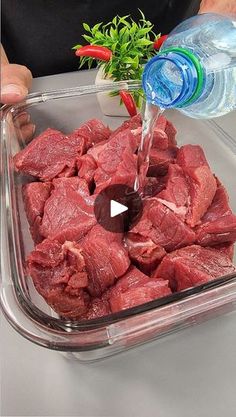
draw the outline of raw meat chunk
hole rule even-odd
[[[132,117],[127,120],[126,120],[116,129],[112,132],[110,138],[112,138],[122,131],[127,130],[134,131],[134,134],[137,130],[140,134],[141,130],[140,129],[142,125],[142,121],[141,116],[142,115],[138,114]]]
[[[82,318],[87,320],[99,318],[105,316],[109,314],[111,314],[111,310],[109,302],[105,297],[100,297],[102,298],[93,298],[86,313]]]
[[[97,168],[97,164],[93,157],[91,155],[85,154],[87,155],[82,155],[82,156],[78,158],[77,162],[78,174],[79,177],[84,179],[87,183],[89,187],[91,187],[93,183],[94,177],[95,172]]]
[[[169,280],[171,289],[174,291],[179,291],[208,282],[212,280],[236,271],[236,269],[233,265],[229,257],[224,252],[211,248],[204,248],[197,245],[193,245],[175,251],[170,254],[166,255],[152,277],[161,277]]]
[[[133,288],[144,285],[146,283],[151,281],[150,277],[141,272],[141,271],[134,266],[132,265],[125,274],[120,278],[118,280],[114,286],[108,291],[108,298],[117,294],[125,292],[130,289]]]
[[[178,148],[176,147],[169,147],[168,149],[164,150],[160,150],[156,148],[151,149],[149,166],[147,175],[152,177],[165,175],[167,172],[169,164],[173,163],[175,160],[177,153]]]
[[[145,275],[136,268],[132,266],[127,273],[123,277],[118,280],[116,284],[109,292],[109,300],[112,312],[116,312],[137,306],[138,305],[142,304],[167,295],[171,294],[171,290],[168,286],[168,281],[160,279],[152,279]]]
[[[176,163],[184,169],[187,168],[196,168],[202,166],[206,166],[210,168],[205,156],[205,155],[202,149],[199,145],[193,145],[189,144],[183,146],[179,149],[176,161]]]
[[[164,150],[168,148],[170,148],[176,146],[176,142],[175,137],[177,132],[172,123],[166,119],[162,114],[157,120],[154,131],[153,139],[153,143],[152,147]]]
[[[78,318],[87,311],[89,296],[85,290],[88,284],[88,280],[81,248],[79,245],[72,242],[65,242],[62,246],[58,241],[54,240],[45,239],[42,243],[38,244],[35,249],[29,256],[27,261],[29,274],[30,274],[37,290],[44,298],[47,302],[60,316],[68,318]]]
[[[156,198],[152,198],[145,201],[142,217],[137,225],[132,229],[132,233],[134,233],[150,239],[157,245],[163,247],[167,251],[171,251],[184,246],[194,243],[195,239],[195,233],[173,213],[170,209],[165,206]]]
[[[75,171],[76,158],[83,153],[84,145],[84,137],[69,137],[64,135],[59,131],[52,129],[48,129],[31,141],[29,145],[15,156],[14,159],[15,166],[17,170],[36,177],[44,181],[48,181],[60,175],[71,176]]]
[[[166,252],[162,246],[156,244],[149,238],[130,232],[129,232],[125,238],[125,242],[128,249],[130,260],[136,265],[137,265],[140,270],[146,274],[148,274],[155,269],[160,262],[163,257],[165,256]]]
[[[137,147],[136,141],[134,136],[129,129],[118,133],[109,140],[106,145],[102,145],[101,151],[96,155],[92,154],[96,161],[98,166],[98,168],[95,173],[94,178],[96,185],[96,193],[105,187],[112,184],[118,184],[120,183],[126,185],[133,186],[136,174],[136,157],[134,153]]]
[[[103,141],[108,139],[111,133],[111,131],[108,127],[103,124],[103,122],[97,119],[91,119],[84,123],[77,129],[73,131],[70,135],[68,135],[69,139],[84,138],[85,142],[85,149],[87,150],[95,144],[96,144]]]
[[[152,147],[161,150],[165,150],[169,147],[176,146],[175,134],[176,136],[176,131],[172,123],[167,120],[164,116],[160,116],[157,120],[154,130]],[[112,133],[111,138],[119,132],[127,129],[131,130],[136,138],[138,146],[141,142],[142,128],[142,122],[140,114],[139,114],[125,122],[117,129]]]
[[[143,193],[143,197],[150,197],[154,196],[160,192],[165,188],[166,178],[166,176],[163,176],[159,177],[146,177],[146,183],[144,184]]]
[[[32,182],[27,184],[23,185],[22,189],[24,205],[27,217],[30,227],[30,231],[35,242],[38,243],[42,240],[42,236],[41,236],[39,231],[39,227],[41,223],[44,209],[45,202],[49,198],[52,185],[51,183]]]
[[[227,193],[224,187],[220,184],[219,184],[215,195],[211,205],[203,217],[200,226],[196,228],[197,243],[203,246],[210,246],[222,243],[229,242],[236,242],[236,216],[232,212],[229,206],[229,201]]]
[[[196,226],[211,204],[217,188],[216,180],[211,172],[203,151],[200,146],[194,145],[185,145],[179,149],[177,156],[176,162],[183,170],[189,184],[189,188],[190,200],[188,212],[186,218],[186,222],[192,227]]]
[[[91,295],[96,297],[101,295],[104,291],[114,283],[115,279],[123,275],[127,270],[130,264],[130,261],[126,250],[123,245],[121,240],[122,238],[120,234],[113,233],[105,231],[101,226],[96,225],[86,236],[81,244],[83,248],[83,253],[89,278],[89,283],[88,288]]]
[[[211,204],[215,194],[217,186],[216,185],[216,181],[213,175],[210,170],[207,166],[201,166],[197,168],[189,168],[185,170],[188,176],[192,180],[189,180],[190,190],[190,204],[188,214],[187,212],[186,222],[192,227],[196,226]]]
[[[172,123],[167,119],[166,120],[165,133],[167,134],[169,142],[169,146],[178,144],[177,143],[176,140],[176,135],[177,131]],[[160,118],[161,120],[161,117]]]
[[[89,195],[88,187],[86,181],[77,177],[71,178],[63,178],[54,180],[53,183],[54,188],[49,198],[46,202],[44,209],[44,213],[40,229],[40,233],[47,238],[59,240],[60,242],[64,242],[66,240],[79,240],[95,225],[96,221],[93,208],[94,201],[94,197]]]
[[[228,243],[224,244],[219,244],[214,246],[213,248],[214,248],[224,253],[229,257],[231,261],[233,261],[234,251],[234,244]]]
[[[170,164],[168,169],[168,173],[166,177],[166,184],[165,189],[160,192],[157,197],[162,203],[168,207],[177,215],[183,220],[185,220],[186,214],[188,209],[189,199],[189,187],[186,176],[185,176],[183,171],[181,167],[176,164]]]

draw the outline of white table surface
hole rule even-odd
[[[13,330],[2,316],[0,337],[1,349],[1,416],[41,416],[148,417],[235,417],[236,413],[236,312],[209,321],[154,342],[97,363],[87,364],[67,360],[59,353],[36,346],[24,339]],[[81,72],[34,79],[33,91],[70,87],[80,84],[88,84],[94,77],[93,73]],[[235,112],[217,120],[227,131],[236,137]]]

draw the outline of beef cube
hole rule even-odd
[[[166,176],[163,176],[159,177],[146,177],[146,183],[144,184],[143,193],[143,197],[152,197],[156,195],[160,192],[165,188],[166,180]]]
[[[118,279],[115,285],[109,290],[108,291],[108,299],[109,299],[114,296],[114,297],[118,294],[123,293],[132,288],[135,288],[141,286],[145,284],[151,280],[150,277],[145,274],[135,267],[135,266],[131,265],[127,272],[122,277]]]
[[[176,141],[175,139],[176,131],[171,122],[168,121],[164,116],[160,116],[157,120],[155,125],[154,130],[152,141],[152,148],[156,148],[159,150],[166,150],[167,148],[176,146]],[[131,119],[131,123],[125,122],[121,127],[114,132],[116,133],[121,130],[125,130],[125,128],[129,128],[135,136],[138,144],[139,145],[141,141],[142,131],[142,125],[141,120],[139,115]]]
[[[132,187],[134,183],[136,175],[136,157],[134,153],[137,147],[136,141],[134,135],[129,131],[125,130],[118,133],[109,140],[106,144],[101,146],[101,150],[96,154],[92,153],[92,155],[97,162],[98,168],[95,173],[94,178],[96,185],[96,193],[100,191],[107,186],[113,184],[120,184],[128,185]]]
[[[176,164],[170,164],[168,169],[168,173],[166,177],[166,183],[165,187],[157,196],[160,201],[169,208],[177,215],[183,220],[185,220],[188,208],[189,200],[189,187],[187,179],[184,173],[182,168]]]
[[[185,171],[189,178],[190,192],[190,204],[188,214],[187,212],[186,222],[192,227],[196,226],[211,204],[215,194],[217,186],[216,185],[216,181],[213,175],[210,170],[207,166],[201,166],[197,168],[189,168],[185,170]]]
[[[210,248],[204,248],[197,245],[193,245],[175,251],[165,256],[153,275],[153,277],[161,277],[169,280],[171,289],[174,291],[179,291],[205,283],[220,277],[236,271],[236,270],[227,254],[216,249]]]
[[[168,281],[160,279],[152,279],[145,275],[136,268],[132,266],[123,277],[119,279],[114,287],[113,286],[109,292],[109,300],[112,312],[116,312],[137,306],[156,299],[167,295],[171,294],[171,290],[168,286]]]
[[[84,153],[90,148],[96,144],[108,139],[111,133],[111,131],[108,127],[103,124],[103,122],[97,119],[91,119],[82,124],[79,128],[74,130],[70,135],[68,135],[69,139],[84,138],[85,142],[85,149]]]
[[[89,296],[85,290],[88,284],[88,280],[81,248],[79,245],[72,242],[65,242],[63,246],[59,241],[46,239],[36,246],[35,250],[31,252],[27,259],[28,271],[31,276],[37,290],[51,307],[61,316],[67,318],[78,318],[87,311],[89,300]]]
[[[104,297],[98,298],[98,297],[92,299],[87,312],[86,313],[82,318],[84,319],[82,320],[88,320],[95,319],[111,314],[111,310],[110,305],[108,300]]]
[[[160,150],[164,150],[168,148],[171,148],[176,146],[176,142],[175,138],[176,134],[176,130],[171,122],[166,119],[163,115],[160,115],[157,120],[154,131],[153,139],[153,143],[152,147],[154,148],[158,148]]]
[[[18,153],[14,158],[15,167],[19,171],[39,178],[44,181],[48,181],[60,175],[65,176],[73,175],[75,171],[76,158],[83,153],[84,145],[84,138],[80,137],[74,137],[70,139],[59,131],[52,129],[48,129],[31,141],[29,145]]]
[[[176,163],[184,169],[187,168],[197,168],[201,166],[206,166],[210,168],[205,156],[203,149],[198,145],[193,145],[189,144],[181,147],[178,152],[177,156]]]
[[[182,147],[178,150],[176,162],[175,164],[169,164],[168,169],[168,173],[166,177],[166,184],[165,189],[158,194],[160,201],[168,207],[183,220],[185,220],[189,226],[193,227],[199,223],[212,201],[216,190],[216,181],[208,166],[202,149],[199,146],[187,145]]]
[[[83,253],[89,278],[89,283],[88,287],[89,291],[92,296],[98,297],[109,287],[114,284],[115,280],[124,274],[127,270],[130,264],[128,254],[121,241],[121,235],[119,234],[108,232],[98,225],[97,225],[87,234],[82,243]]]
[[[156,244],[149,238],[130,232],[129,232],[125,238],[125,242],[128,249],[130,259],[142,272],[148,275],[150,273],[155,269],[160,262],[163,257],[165,256],[166,252],[162,246]]]
[[[30,231],[33,239],[35,243],[39,243],[42,239],[39,229],[41,223],[44,210],[44,206],[47,199],[49,198],[52,186],[52,184],[50,183],[33,182],[23,185],[22,189],[24,205],[27,217],[30,227]]]
[[[136,131],[137,129],[140,133],[140,129],[142,125],[142,121],[141,116],[142,115],[138,114],[134,116],[133,117],[126,120],[116,129],[112,132],[110,138],[112,138],[116,136],[119,133],[125,130]]]
[[[175,146],[177,144],[176,139],[176,135],[177,131],[174,126],[170,121],[166,119],[165,133],[167,134],[169,143],[169,146]]]
[[[159,202],[157,198],[152,198],[145,201],[142,216],[138,224],[132,228],[132,232],[152,240],[157,246],[161,246],[168,252],[184,246],[189,245],[195,242],[195,233],[183,222],[167,207],[160,202]]]
[[[186,222],[192,227],[196,226],[211,204],[215,194],[217,186],[215,178],[211,172],[203,151],[200,146],[194,145],[185,145],[179,149],[177,156],[176,162],[183,170],[189,184],[189,189],[190,201],[188,211],[186,218]]]
[[[220,244],[213,246],[213,248],[218,250],[224,253],[229,257],[231,261],[233,261],[234,253],[234,244],[230,243],[223,243],[225,244]]]
[[[91,187],[93,183],[94,177],[95,172],[97,168],[97,164],[93,157],[90,155],[86,154],[78,158],[77,163],[78,172],[78,176],[86,181],[89,187]]]
[[[95,225],[96,221],[93,208],[94,202],[94,197],[89,196],[89,191],[86,181],[77,177],[71,178],[63,178],[54,180],[53,183],[54,188],[44,207],[44,213],[40,230],[40,232],[44,237],[58,240],[63,243],[66,240],[79,240]]]
[[[210,246],[222,243],[230,242],[232,243],[236,241],[236,216],[232,212],[229,206],[229,201],[227,193],[224,187],[220,184],[218,184],[218,187],[211,205],[203,217],[200,225],[196,229],[197,243],[203,246]]]
[[[178,148],[176,147],[169,147],[168,149],[164,150],[160,150],[156,148],[151,149],[150,154],[150,158],[148,171],[147,175],[152,177],[165,175],[167,173],[169,165],[170,164],[174,162],[176,157]]]

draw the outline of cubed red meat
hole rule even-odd
[[[176,162],[183,170],[189,184],[189,189],[190,201],[186,218],[186,222],[192,227],[196,226],[211,204],[215,194],[217,186],[216,181],[211,171],[207,162],[203,151],[200,146],[194,145],[185,145],[179,149],[177,156]]]
[[[30,227],[30,231],[33,239],[35,243],[39,243],[42,239],[39,229],[44,211],[44,206],[47,199],[49,198],[52,186],[52,183],[33,182],[23,185],[22,190],[24,206]]]
[[[176,159],[176,163],[184,169],[191,168],[197,168],[201,166],[206,166],[210,168],[202,148],[198,145],[193,145],[189,144],[181,147],[178,151],[177,157]]]
[[[163,257],[165,256],[166,252],[162,246],[156,244],[149,238],[141,236],[141,235],[130,232],[126,236],[125,240],[131,261],[143,272],[148,275],[155,269],[160,262]]]
[[[111,133],[111,131],[108,126],[105,126],[102,121],[101,121],[97,119],[90,119],[84,123],[77,129],[76,129],[69,135],[68,136],[70,140],[78,138],[84,138],[85,142],[85,151],[87,150],[96,144],[108,139]]]
[[[102,298],[94,298],[92,299],[87,312],[86,313],[83,318],[85,320],[95,319],[111,314],[111,310],[109,301],[104,297],[100,297]]]
[[[91,187],[93,183],[94,179],[94,175],[97,168],[97,164],[92,155],[86,154],[78,158],[77,161],[78,176],[86,181],[89,187]]]
[[[96,185],[96,193],[107,186],[113,184],[120,184],[128,185],[132,187],[134,183],[136,174],[136,157],[134,153],[137,147],[136,140],[133,134],[128,129],[123,131],[119,132],[108,141],[107,144],[103,144],[96,154],[92,153],[92,155],[96,161],[98,166],[97,170],[95,172],[94,178]]]
[[[35,249],[29,256],[27,261],[28,269],[30,275],[38,292],[43,296],[46,301],[60,316],[68,318],[78,318],[87,311],[89,300],[89,296],[85,290],[88,284],[88,279],[81,247],[73,242],[66,242],[62,245],[58,241],[54,240],[45,239],[42,243],[38,244]]]
[[[195,233],[168,208],[160,202],[159,202],[157,198],[152,198],[145,201],[142,217],[136,226],[132,229],[132,233],[140,235],[146,238],[150,238],[155,244],[162,247],[168,252],[184,246],[189,245],[195,242]]]
[[[83,253],[89,278],[89,283],[88,288],[91,295],[96,297],[101,295],[107,288],[114,284],[115,280],[124,274],[127,270],[129,268],[130,262],[127,252],[121,240],[121,235],[119,234],[109,232],[105,230],[97,224],[87,235],[81,244],[83,248]]]
[[[165,256],[153,275],[153,277],[161,277],[169,280],[171,289],[174,291],[179,291],[202,284],[236,271],[236,270],[227,254],[216,249],[210,248],[206,248],[196,245],[192,245],[175,251]]]
[[[169,164],[173,163],[175,160],[177,153],[178,148],[176,147],[170,147],[165,150],[160,150],[156,148],[152,148],[150,152],[150,159],[148,171],[147,175],[150,176],[161,176],[166,174],[168,170]]]
[[[153,140],[153,148],[156,148],[164,150],[168,148],[175,147],[176,145],[176,141],[175,137],[177,132],[173,124],[162,115],[157,119],[154,131]]]
[[[14,163],[17,170],[24,173],[37,177],[44,181],[48,181],[60,175],[66,176],[73,175],[75,168],[76,158],[82,154],[84,149],[84,138],[80,137],[76,137],[70,138],[64,135],[59,131],[52,129],[48,129],[30,142],[27,147],[14,156]]]
[[[95,225],[96,221],[93,208],[94,202],[94,197],[89,195],[89,191],[86,181],[77,177],[71,178],[63,178],[54,180],[53,183],[54,188],[51,193],[51,195],[46,202],[44,208],[44,213],[40,229],[40,233],[47,238],[59,240],[60,242],[64,242],[66,240],[79,240]]]
[[[109,300],[112,312],[116,312],[137,306],[139,305],[156,299],[171,294],[171,291],[168,285],[168,281],[160,279],[151,279],[136,268],[132,266],[127,273],[123,277],[118,280],[116,284],[109,292]]]
[[[226,243],[222,244],[219,244],[212,247],[224,253],[229,257],[231,261],[233,261],[234,253],[234,244],[230,243]]]
[[[170,164],[168,169],[168,173],[166,177],[166,182],[165,187],[157,196],[160,201],[169,208],[177,215],[184,221],[188,210],[189,200],[190,202],[189,189],[189,185],[186,177],[182,169],[179,165],[175,164]]]
[[[112,138],[121,132],[128,129],[130,130],[134,130],[134,131],[138,129],[139,133],[142,125],[142,121],[140,113],[130,118],[129,119],[124,121],[119,127],[112,132],[110,138]]]
[[[229,206],[229,201],[227,193],[224,187],[220,184],[219,184],[213,200],[211,205],[201,220],[201,224],[196,229],[197,243],[203,246],[210,246],[222,243],[230,242],[232,243],[236,241],[236,216],[232,212]]]

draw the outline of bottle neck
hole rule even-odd
[[[146,64],[143,75],[142,82],[146,97],[148,102],[163,108],[178,107],[185,107],[191,104],[197,100],[203,91],[204,79],[204,72],[200,62],[194,54],[188,50],[183,48],[173,47],[161,51]]]

